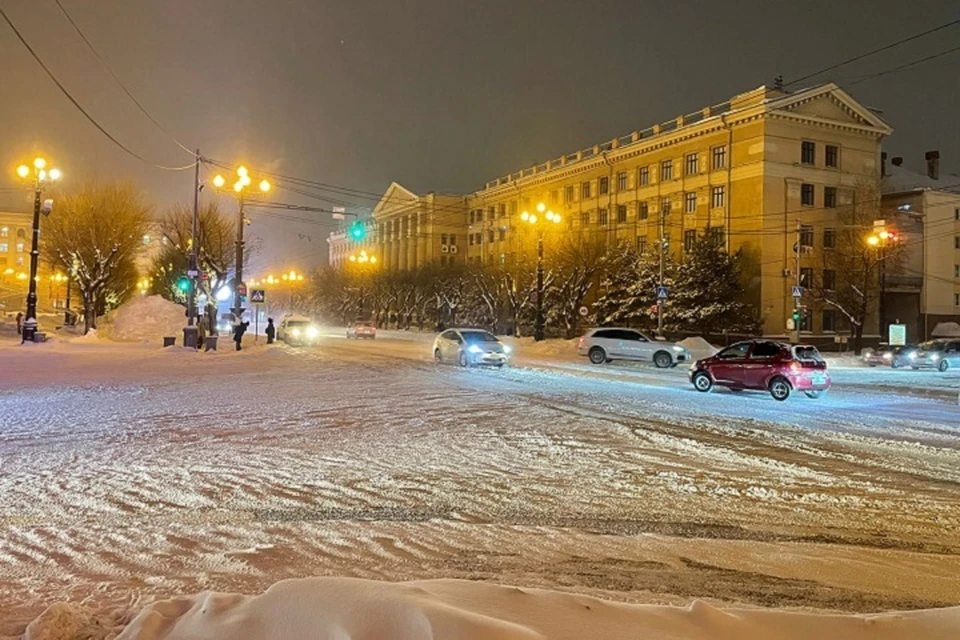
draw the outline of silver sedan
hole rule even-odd
[[[457,328],[444,331],[435,338],[433,345],[433,353],[436,363],[449,362],[457,363],[461,368],[476,365],[488,365],[502,367],[509,362],[511,348],[500,341],[496,336],[482,329]]]

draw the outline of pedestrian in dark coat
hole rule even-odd
[[[274,341],[276,330],[272,318],[268,318],[267,325],[265,330],[265,334],[267,338],[267,344],[272,344]]]
[[[236,351],[242,350],[241,344],[243,335],[248,327],[250,323],[247,321],[242,321],[234,326],[233,337],[236,344]]]
[[[20,335],[22,334],[23,322],[23,318],[24,316],[22,312],[18,312],[16,316],[17,334]]]

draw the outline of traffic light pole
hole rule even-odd
[[[200,152],[198,148],[195,155],[195,172],[192,226],[191,254],[189,260],[189,283],[187,313],[188,317],[186,326],[183,331],[184,335],[183,342],[185,347],[198,348],[198,328],[194,326],[197,313],[197,294],[199,227],[198,216],[200,183],[199,185]]]
[[[659,286],[663,287],[665,267],[664,261],[665,239],[664,235],[665,231],[665,212],[661,209],[659,216]],[[657,337],[663,336],[663,309],[665,301],[657,299]]]
[[[801,255],[803,247],[801,245],[801,225],[798,219],[796,230],[796,238],[795,251],[796,255],[795,276],[796,287],[801,287]],[[800,331],[802,320],[802,313],[800,309],[800,302],[801,298],[795,296],[794,315],[794,325],[793,340],[794,344],[799,344],[800,340]]]
[[[542,341],[544,337],[545,322],[543,306],[543,281],[544,277],[543,262],[543,230],[538,228],[537,245],[537,268],[536,311],[534,329],[534,341]]]
[[[235,267],[234,300],[234,306],[231,311],[233,312],[235,324],[240,324],[242,315],[245,310],[241,305],[242,303],[241,288],[243,280],[243,265],[244,243],[243,235],[244,221],[244,199],[242,193],[238,196],[239,204],[238,210]]]

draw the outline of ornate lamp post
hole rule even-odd
[[[362,320],[364,315],[365,297],[364,284],[363,277],[365,272],[377,265],[377,256],[368,254],[365,249],[360,251],[349,256],[349,261],[361,270],[361,277],[359,291],[359,297],[358,320]]]
[[[534,330],[534,341],[540,341],[544,339],[545,320],[543,306],[543,280],[544,276],[543,265],[543,239],[544,227],[547,223],[560,224],[561,216],[550,210],[541,202],[536,207],[537,213],[531,214],[525,210],[521,215],[521,220],[526,223],[535,227],[537,232],[537,268],[536,311]]]
[[[877,233],[868,237],[867,242],[870,247],[876,249],[877,253],[877,258],[880,268],[880,280],[879,307],[878,311],[879,319],[879,328],[882,342],[885,335],[889,334],[886,325],[886,303],[885,299],[886,287],[886,274],[887,270],[886,265],[888,256],[887,251],[888,247],[895,244],[899,239],[898,235],[894,232],[886,230],[882,230]]]
[[[18,167],[17,172],[20,177],[25,180],[32,178],[35,196],[32,230],[31,260],[29,278],[29,292],[27,298],[27,309],[22,331],[22,342],[33,341],[38,328],[38,324],[36,316],[37,298],[37,275],[39,259],[39,247],[40,219],[41,211],[48,215],[52,207],[52,200],[41,201],[44,185],[48,182],[58,180],[61,176],[60,170],[55,168],[46,169],[47,162],[44,158],[38,157],[33,160],[32,166],[22,165]]]

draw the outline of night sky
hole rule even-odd
[[[418,192],[468,192],[497,176],[724,100],[783,75],[787,81],[852,56],[960,17],[956,0],[650,2],[639,0],[555,1],[405,0],[60,0],[102,56],[149,112],[178,140],[208,156],[281,173],[380,194],[394,180]],[[5,24],[0,24],[0,148],[5,170],[0,181],[0,210],[26,210],[30,203],[16,191],[15,165],[41,151],[63,169],[70,183],[94,178],[134,180],[161,211],[172,203],[190,201],[192,172],[164,172],[125,155],[91,126],[57,90]],[[152,125],[117,87],[51,0],[6,0],[2,6],[34,48],[75,97],[118,139],[156,164],[181,165],[192,159]],[[862,103],[881,109],[896,131],[884,148],[919,170],[927,149],[941,149],[945,171],[960,167],[960,129],[957,125],[959,52],[911,69],[863,82],[849,90]],[[328,224],[300,224],[253,215],[252,236],[265,239],[254,269],[288,265],[304,269],[325,261]],[[832,79],[841,84],[954,47],[960,42],[960,25],[797,85]],[[324,205],[277,189],[273,200]],[[373,198],[354,198],[356,205],[373,207]],[[325,214],[298,214],[324,221]]]

